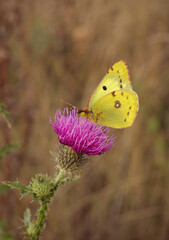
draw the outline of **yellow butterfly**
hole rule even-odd
[[[132,90],[132,86],[130,81],[129,72],[127,66],[124,61],[119,61],[111,67],[106,75],[96,88],[89,100],[87,108],[79,109],[79,115],[86,116],[91,119],[100,124],[113,128],[125,128],[131,126],[137,114],[139,107],[139,102],[137,94]]]

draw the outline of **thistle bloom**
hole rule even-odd
[[[107,127],[96,124],[92,122],[88,119],[78,115],[78,113],[76,109],[72,109],[69,113],[68,108],[64,108],[63,114],[60,110],[57,110],[55,115],[54,122],[52,122],[50,118],[50,123],[55,132],[58,134],[58,139],[61,144],[66,145],[72,148],[75,152],[77,154],[82,153],[80,154],[93,155],[100,155],[109,150],[114,144],[114,136],[108,136],[110,129]]]

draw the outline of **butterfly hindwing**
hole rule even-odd
[[[134,120],[137,113],[139,104],[138,103],[138,99],[137,95],[134,91],[126,90],[118,90],[110,93],[104,96],[97,101],[95,103],[92,107],[91,112],[92,110],[92,116],[93,120],[99,123],[99,124],[114,128],[125,128],[131,126]]]
[[[132,90],[132,87],[130,81],[129,72],[127,66],[124,61],[120,61],[116,63],[111,67],[106,75],[96,88],[89,101],[88,107],[90,108],[102,97],[116,90]]]

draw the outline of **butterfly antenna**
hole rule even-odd
[[[60,100],[63,104],[64,103],[72,107],[72,108],[76,108],[77,110],[77,107],[76,107],[68,102],[67,102],[62,99]]]

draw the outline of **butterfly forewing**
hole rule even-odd
[[[132,90],[132,87],[130,81],[129,72],[127,66],[124,61],[120,61],[116,63],[111,67],[106,75],[96,88],[94,92],[89,101],[88,107],[90,108],[88,109],[92,109],[93,105],[101,98],[109,93],[110,93],[117,90]]]

